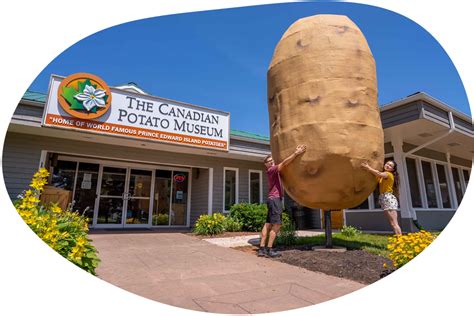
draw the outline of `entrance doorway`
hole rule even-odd
[[[51,155],[55,159],[51,159],[51,184],[57,188],[69,191],[72,198],[70,201],[71,209],[87,216],[91,227],[96,228],[103,228],[183,226],[189,225],[189,215],[190,209],[188,192],[190,192],[190,169],[148,165],[148,164],[112,162],[90,158],[83,158],[64,155]]]
[[[100,181],[100,186],[98,192],[98,206],[96,207],[95,226],[100,227],[124,227],[128,226],[139,227],[144,227],[149,226],[150,218],[150,210],[152,206],[151,194],[152,192],[152,170],[129,168],[106,166],[101,166]]]

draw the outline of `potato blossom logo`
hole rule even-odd
[[[99,117],[106,113],[111,104],[111,93],[110,89],[102,79],[94,75],[86,73],[76,73],[64,79],[61,83],[58,90],[58,101],[63,110],[74,117],[85,119],[94,119]]]

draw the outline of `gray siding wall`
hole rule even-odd
[[[449,116],[448,112],[445,111],[425,102],[422,102],[423,105],[424,115],[427,118],[442,124],[445,125],[449,126]]]
[[[44,109],[44,107],[41,107],[32,105],[24,104],[20,104],[20,105],[16,107],[14,114],[15,115],[30,116],[40,118],[42,117]]]
[[[381,115],[382,125],[384,129],[397,125],[405,123],[418,119],[420,116],[421,109],[421,105],[420,101],[416,101],[402,107],[398,107],[393,109],[381,111]]]
[[[270,145],[269,143],[265,144],[259,143],[253,143],[238,139],[232,139],[231,137],[230,145],[243,150],[252,150],[256,149],[260,151],[267,151],[270,155]]]
[[[190,221],[191,225],[196,221],[201,214],[207,214],[208,210],[208,204],[209,182],[209,169],[201,168],[193,168],[192,174],[191,199],[191,208]]]
[[[458,117],[454,116],[453,117],[453,118],[455,125],[456,128],[463,131],[468,133],[469,134],[474,136],[474,127],[472,123],[472,120],[471,122],[467,122]]]
[[[440,230],[444,229],[451,219],[454,216],[455,212],[449,211],[418,211],[417,214],[418,221],[423,228],[429,230]]]
[[[26,137],[17,138],[11,137],[7,134],[4,144],[4,147],[2,159],[2,164],[4,179],[8,194],[12,200],[15,200],[20,193],[29,188],[32,176],[38,169],[40,160],[41,150],[36,146],[32,146],[31,141]]]
[[[263,163],[259,162],[246,161],[188,154],[178,154],[171,152],[151,150],[102,144],[23,134],[15,133],[8,133],[5,140],[3,155],[3,169],[6,187],[9,194],[12,199],[27,188],[33,174],[37,169],[39,165],[41,150],[47,150],[51,152],[56,152],[85,155],[93,157],[106,157],[136,161],[144,161],[164,165],[214,167],[213,211],[223,211],[223,167],[239,168],[239,201],[248,201],[248,169],[263,170],[264,198],[268,189],[266,185],[266,177]],[[203,197],[208,185],[205,173],[201,172],[200,181],[206,181],[202,187],[203,192],[197,192],[197,202],[196,209],[193,204],[191,214],[207,210],[207,197]],[[193,182],[194,190],[198,186]],[[192,201],[194,200],[192,193]]]
[[[346,212],[346,226],[352,226],[358,228],[362,230],[375,231],[393,231],[388,221],[383,212],[377,211],[369,211],[367,212]],[[398,218],[400,224],[400,212],[398,212]]]

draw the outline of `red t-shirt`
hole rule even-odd
[[[278,167],[279,166],[275,165],[267,169],[267,174],[269,186],[269,189],[268,198],[281,198],[282,196],[282,189],[279,174]]]

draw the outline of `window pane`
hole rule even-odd
[[[458,170],[457,168],[452,168],[452,171],[455,189],[457,200],[459,205],[461,203],[463,196],[462,190],[461,183]]]
[[[186,225],[187,217],[187,202],[188,184],[188,180],[189,176],[188,172],[173,171],[173,177],[172,204],[170,212],[170,225]]]
[[[250,198],[250,203],[260,203],[260,175],[259,173],[251,172],[250,175],[250,195],[249,200]]]
[[[355,207],[351,208],[352,209],[369,209],[369,203],[367,198],[365,201],[364,201],[359,205]]]
[[[435,187],[430,163],[425,161],[422,161],[422,168],[425,185],[425,187],[428,203],[428,207],[431,208],[436,208],[438,207],[436,197]]]
[[[451,208],[451,204],[448,187],[445,166],[437,164],[436,166],[437,170],[439,183],[440,187],[441,195],[443,206],[443,208]]]
[[[415,160],[410,158],[406,158],[407,168],[408,177],[410,190],[410,194],[412,202],[412,206],[415,207],[422,207],[422,203],[419,188],[419,184],[417,176],[416,162]]]
[[[132,169],[130,174],[129,187],[129,193],[131,197],[150,197],[151,184],[152,178],[151,180],[152,172],[148,170],[140,170]]]
[[[79,213],[83,214],[90,219],[89,223],[92,223],[94,209],[96,197],[97,185],[99,169],[99,164],[83,163],[82,161],[79,165],[76,186],[75,190],[74,205],[74,211],[78,211]]]
[[[156,170],[155,185],[154,204],[154,208],[152,218],[152,225],[169,225],[170,195],[171,197],[171,184],[172,172],[164,170]]]
[[[126,180],[126,174],[127,170],[124,168],[104,167],[103,170],[102,182],[101,191],[101,195],[110,196],[122,197],[123,196]]]
[[[230,210],[230,207],[236,203],[236,171],[232,170],[226,170],[225,173],[225,210]]]
[[[468,170],[462,170],[464,178],[464,179],[466,186],[467,187],[469,180],[469,174]]]
[[[52,176],[52,181],[51,185],[56,186],[54,187],[60,188],[71,191],[73,190],[75,174],[76,170],[77,162],[65,161],[58,161],[54,169]]]

